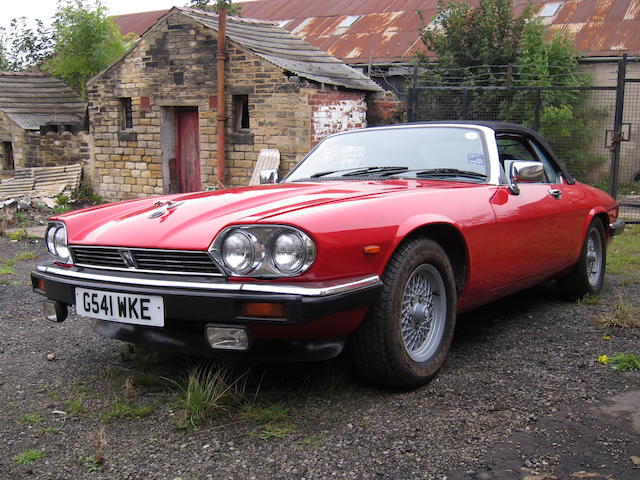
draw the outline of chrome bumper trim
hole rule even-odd
[[[619,219],[613,223],[609,225],[609,234],[611,237],[619,235],[623,232],[625,228],[625,224],[624,220]]]
[[[303,286],[287,284],[263,283],[210,283],[152,279],[126,277],[122,276],[115,276],[84,272],[52,266],[38,265],[35,270],[44,273],[63,277],[94,281],[142,286],[183,289],[199,289],[209,291],[234,292],[248,292],[260,294],[274,294],[297,295],[308,297],[322,297],[355,291],[360,289],[374,286],[380,283],[380,278],[376,275],[354,279],[346,281],[342,280],[310,283]]]

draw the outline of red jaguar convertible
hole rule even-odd
[[[561,292],[571,299],[600,292],[604,277],[607,242],[624,229],[615,200],[598,189],[574,181],[538,133],[515,124],[452,122],[371,128],[332,135],[320,143],[279,183],[275,171],[263,171],[263,177],[277,183],[254,187],[163,196],[95,207],[52,217],[45,237],[53,262],[38,266],[32,274],[33,290],[45,296],[44,307],[47,319],[62,322],[73,304],[78,315],[95,319],[95,330],[105,336],[194,355],[264,360],[319,360],[337,356],[347,346],[360,373],[375,384],[407,389],[426,383],[443,364],[453,337],[456,314],[547,280],[556,278]]]

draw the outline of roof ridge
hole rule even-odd
[[[31,76],[36,77],[36,76],[49,77],[60,80],[45,72],[35,71],[18,71],[20,72],[12,71],[0,71],[0,76]]]

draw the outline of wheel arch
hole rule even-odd
[[[405,234],[400,241],[398,241],[392,253],[392,256],[403,243],[417,237],[424,237],[429,238],[435,241],[442,247],[450,261],[453,269],[456,288],[458,296],[462,293],[467,281],[467,277],[469,269],[469,257],[467,245],[461,232],[455,225],[445,222],[435,222],[418,226]]]
[[[589,226],[594,219],[599,219],[602,223],[607,239],[609,236],[609,227],[610,223],[609,216],[607,212],[604,208],[600,207],[591,210],[585,219],[585,224],[584,222],[582,234],[583,238],[586,236]]]

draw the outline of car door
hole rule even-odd
[[[492,205],[496,218],[496,224],[498,252],[495,279],[498,287],[535,280],[559,271],[567,266],[571,234],[576,231],[575,226],[577,216],[571,204],[570,196],[565,191],[566,184],[562,179],[559,168],[555,165],[550,157],[534,139],[516,134],[496,136],[500,160],[503,165],[510,160],[522,160],[542,162],[545,172],[544,181],[532,183],[524,182],[518,183],[519,193],[512,192],[506,182],[507,175],[503,175],[503,183],[492,199]]]

